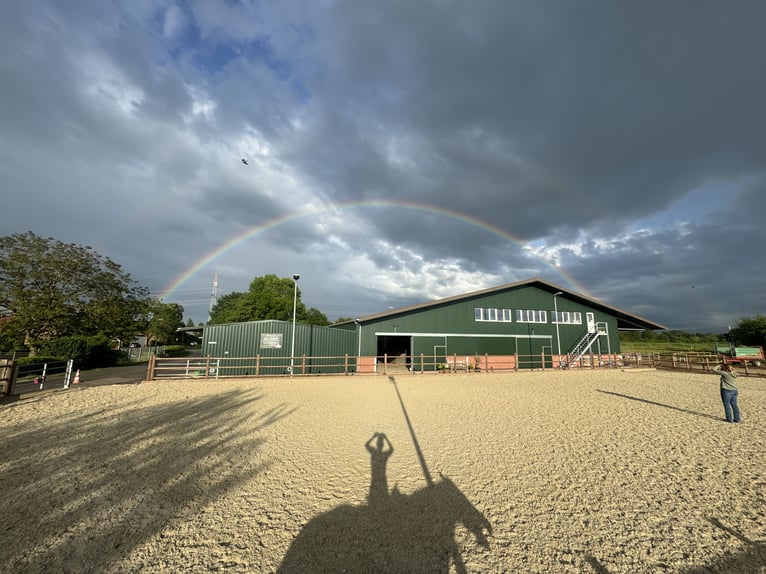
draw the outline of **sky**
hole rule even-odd
[[[0,3],[0,236],[27,232],[94,248],[164,301],[180,303],[194,323],[207,320],[214,276],[218,275],[218,295],[245,291],[256,276],[298,274],[302,301],[335,321],[538,277],[676,330],[722,333],[743,318],[765,314],[763,247],[766,243],[766,76],[764,72],[766,4],[759,0],[646,2],[515,0],[287,0],[279,2],[251,0],[29,0]]]

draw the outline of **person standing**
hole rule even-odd
[[[741,419],[737,399],[738,400],[737,375],[730,364],[723,363],[717,367],[712,369],[712,372],[720,376],[720,391],[725,413],[726,421],[729,422],[739,423]]]

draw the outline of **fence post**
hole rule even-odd
[[[424,371],[424,355],[421,351],[420,358],[420,366],[421,364],[420,371],[422,375]]]
[[[545,371],[545,353],[543,352],[541,352],[541,361],[542,371]]]
[[[514,371],[518,371],[519,369],[519,359],[518,350],[517,348],[514,354]]]
[[[386,375],[387,373],[387,357],[388,357],[387,353],[384,353],[383,358],[384,358],[383,365],[383,374]]]
[[[147,367],[147,381],[154,381],[155,369],[155,362],[156,358],[154,355],[150,355]]]
[[[14,389],[18,365],[14,359],[0,359],[0,382],[2,382],[2,394],[8,396],[12,394]]]
[[[259,375],[260,365],[260,354],[257,354],[256,357],[256,377],[260,376]]]
[[[210,370],[211,357],[209,354],[206,358],[205,377],[206,379],[209,378]]]

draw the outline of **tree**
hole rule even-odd
[[[42,238],[31,232],[0,237],[0,315],[10,317],[11,329],[24,334],[24,343],[34,354],[40,345],[62,336],[104,334],[110,337],[126,338],[135,332],[135,328],[145,311],[148,298],[148,290],[139,286],[114,262],[94,252],[91,247],[64,243],[53,238]]]
[[[234,292],[223,296],[219,298],[211,313],[210,324],[264,320],[273,320],[292,321],[293,313],[293,300],[296,289],[295,282],[290,278],[280,278],[273,274],[254,278],[247,292]],[[315,308],[307,309],[304,303],[300,300],[301,294],[297,288],[296,310],[296,320],[305,323],[321,325],[328,325],[329,321],[325,315]]]
[[[317,309],[312,307],[307,310],[304,318],[302,322],[313,325],[326,326],[330,324],[330,323],[326,316]]]
[[[0,316],[0,350],[5,351],[11,351],[23,348],[24,334],[16,326],[13,322],[11,316]]]
[[[729,334],[735,343],[743,345],[747,345],[762,346],[766,345],[766,316],[760,315],[753,318],[743,318],[730,330]]]
[[[218,324],[234,322],[242,322],[251,320],[252,313],[248,312],[246,308],[246,300],[249,294],[241,292],[232,292],[218,298],[216,303],[211,312],[209,324]]]
[[[183,319],[184,310],[182,306],[176,303],[164,303],[158,300],[154,300],[151,305],[150,316],[146,330],[147,344],[152,342],[163,343],[170,343],[175,342],[178,337],[178,333],[177,329],[184,326]]]

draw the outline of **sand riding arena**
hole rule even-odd
[[[741,425],[725,423],[715,375],[636,369],[595,370],[412,376],[361,376],[281,379],[153,381],[137,384],[74,388],[0,406],[1,478],[0,572],[70,573],[177,572],[410,572],[641,573],[766,572],[766,381],[743,377],[740,390]]]

